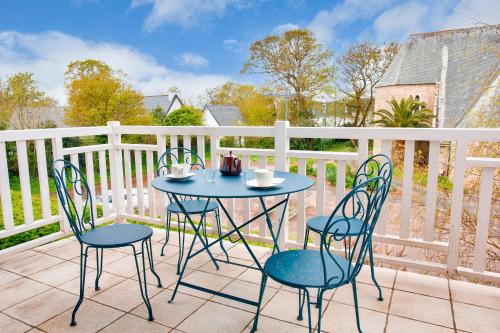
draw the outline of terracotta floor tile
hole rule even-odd
[[[396,290],[395,289],[393,296],[390,313],[401,316],[447,327],[453,328],[453,324],[450,301],[442,299]]]
[[[126,314],[99,332],[106,333],[113,333],[136,332],[161,333],[165,333],[171,331],[171,329],[166,327],[159,324],[154,321],[149,321],[141,318],[134,315],[129,314]]]
[[[27,325],[17,320],[5,315],[1,313],[0,314],[0,332],[17,333],[21,333],[30,330],[30,326]]]
[[[89,300],[84,300],[84,301],[78,311],[76,316],[77,326],[71,327],[70,325],[72,309],[69,310],[59,315],[40,325],[39,328],[44,331],[51,333],[78,332],[96,332],[122,316],[125,313]]]
[[[57,289],[51,289],[43,293],[28,299],[9,308],[3,311],[7,314],[11,315],[11,316],[24,321],[33,326],[36,326],[42,323],[74,306],[77,301],[77,296]]]
[[[179,325],[179,329],[188,333],[197,333],[201,332],[208,333],[240,332],[244,329],[254,316],[253,314],[248,312],[237,309],[216,303],[211,302],[207,302],[192,315],[189,317]]]
[[[500,311],[495,310],[472,305],[455,302],[453,302],[453,307],[457,329],[476,333],[496,332],[500,332]]]
[[[22,278],[11,282],[7,284],[0,287],[0,310],[4,309],[10,306],[20,302],[50,289],[50,287],[44,284],[26,278]]]
[[[426,323],[397,316],[389,315],[387,330],[386,333],[398,333],[402,332],[409,333],[419,333],[423,332],[434,333],[451,333],[455,331],[453,329]]]

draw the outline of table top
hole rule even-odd
[[[160,191],[174,194],[210,198],[241,198],[262,197],[284,195],[301,191],[309,188],[313,185],[313,181],[306,176],[286,172],[274,171],[274,177],[279,178],[285,178],[284,182],[274,187],[266,189],[259,189],[251,188],[246,185],[243,173],[237,176],[222,176],[217,170],[214,182],[207,182],[204,177],[203,170],[198,170],[194,176],[187,180],[183,181],[171,181],[162,176],[157,177],[152,181],[152,186]]]

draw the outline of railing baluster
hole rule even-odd
[[[14,222],[12,204],[10,187],[8,167],[7,160],[6,147],[5,142],[0,142],[0,192],[2,207],[3,222],[6,230],[10,230],[14,228]]]
[[[297,241],[299,244],[303,242],[305,237],[306,221],[306,190],[298,192],[297,197]],[[307,160],[301,157],[298,161],[298,174],[306,176],[306,164]]]
[[[243,199],[243,203],[242,201],[243,207],[243,220],[246,221],[250,219],[250,199]],[[250,167],[250,160],[248,155],[244,155],[243,157],[242,155],[242,168],[245,169],[249,169]],[[246,225],[243,229],[244,234],[250,234],[250,225]]]
[[[210,139],[210,144],[211,164],[210,168],[218,169],[219,167],[219,159],[218,155],[217,150],[219,146],[219,137],[217,136],[211,136]]]
[[[154,219],[155,217],[156,219],[155,199],[152,184],[151,184],[154,178],[153,163],[153,152],[148,150],[147,152],[146,150],[146,156],[147,170],[148,192],[148,212],[150,217]]]
[[[95,181],[94,170],[93,156],[93,152],[86,152],[85,154],[86,174],[87,182],[89,187],[92,200],[93,214],[92,218],[93,218],[95,222],[97,220],[96,199]]]
[[[265,217],[261,217],[259,220],[258,226],[259,236],[265,239],[267,230]],[[266,156],[259,156],[259,168],[262,169],[266,169],[267,167],[267,160]],[[262,207],[261,207],[259,202],[258,206],[258,212],[260,212]]]
[[[79,216],[82,217],[83,207],[81,194],[77,193],[78,192],[82,193],[81,182],[80,184],[79,182],[75,184],[75,190],[73,194],[74,196],[74,203]],[[70,161],[76,168],[80,170],[79,159],[79,155],[77,154],[71,154],[70,157]]]
[[[178,148],[178,139],[177,135],[171,135],[170,138],[170,149],[174,148]],[[176,157],[174,158],[178,158],[178,150],[176,149],[172,151],[172,155]]]
[[[205,136],[201,135],[198,135],[197,138],[197,153],[200,157],[201,158],[204,165],[205,165]]]
[[[388,218],[387,205],[386,203],[382,208],[379,218],[376,225],[375,230],[378,235],[386,235],[387,216]],[[386,155],[387,157],[391,158],[392,142],[391,140],[382,140],[381,149],[381,153]]]
[[[324,215],[325,201],[325,197],[326,185],[325,178],[326,174],[325,169],[326,161],[321,159],[317,160],[316,161],[317,174],[316,181],[316,187],[317,185],[316,193],[316,215]],[[318,245],[320,244],[320,237],[317,235],[315,235],[315,244]]]
[[[452,197],[451,208],[450,223],[449,246],[447,265],[448,271],[454,272],[458,265],[458,258],[460,242],[460,236],[462,213],[464,190],[464,186],[466,163],[467,141],[457,140],[456,146],[453,182]]]
[[[433,241],[434,237],[435,221],[436,209],[438,186],[439,165],[440,147],[440,141],[429,141],[429,155],[428,172],[426,196],[425,206],[426,212],[426,217],[425,222],[423,239],[426,241]]]
[[[103,216],[108,216],[110,212],[109,201],[109,193],[107,177],[106,153],[105,149],[98,152],[99,170],[100,179],[101,195],[101,201],[103,209]]]
[[[345,190],[346,168],[346,161],[342,160],[338,160],[337,162],[336,160],[336,174],[337,172],[336,179],[336,206],[342,200],[345,194]]]
[[[29,168],[28,160],[27,155],[27,150],[26,141],[17,141],[16,144],[18,161],[19,171],[20,184],[21,188],[22,196],[24,219],[25,224],[31,224],[34,222],[32,204],[32,200],[30,183]]]
[[[160,213],[160,217],[162,221],[165,221],[165,210],[167,201],[165,197],[165,194],[160,192],[160,191],[155,190],[158,196],[159,207],[158,208]],[[163,135],[157,135],[157,152],[158,162],[161,157],[166,151],[166,137]],[[157,170],[155,170],[155,175],[157,174]]]
[[[45,141],[42,139],[35,141],[36,154],[38,175],[40,191],[41,200],[42,208],[42,213],[43,219],[47,219],[51,217],[51,208],[49,187],[47,169],[45,150]]]
[[[142,151],[140,150],[135,150],[134,154],[135,156],[136,181],[136,190],[137,204],[138,212],[139,216],[144,216],[144,197],[143,182],[142,159]]]
[[[128,149],[124,149],[124,169],[125,179],[126,193],[127,207],[127,211],[129,214],[133,214],[133,200],[132,187],[133,189],[132,182],[131,157],[130,150]]]
[[[400,233],[400,237],[404,239],[408,239],[410,235],[412,208],[413,180],[413,169],[415,140],[407,140],[405,143],[404,157],[403,178],[402,201],[401,208]]]
[[[184,135],[183,138],[183,148],[191,150],[191,136],[187,135]],[[184,161],[191,161],[191,158],[190,154],[186,153],[185,152]],[[190,163],[192,162],[187,162]]]
[[[478,203],[477,224],[475,241],[473,265],[473,270],[476,272],[484,272],[486,267],[485,262],[486,256],[488,235],[490,219],[493,186],[494,168],[482,168]]]

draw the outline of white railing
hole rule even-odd
[[[55,215],[55,194],[50,191],[46,153],[50,143],[53,158],[69,157],[72,163],[84,166],[94,201],[98,198],[103,211],[94,216],[99,223],[114,221],[120,223],[127,219],[163,225],[165,197],[150,187],[155,174],[157,158],[169,147],[181,146],[194,149],[205,160],[205,141],[210,140],[208,165],[218,166],[219,156],[231,150],[242,158],[243,168],[268,166],[277,170],[288,170],[290,163],[297,164],[298,173],[306,175],[307,163],[313,163],[316,169],[316,185],[308,191],[294,195],[279,242],[286,247],[293,248],[302,247],[308,213],[328,214],[346,192],[347,167],[354,168],[369,155],[370,139],[374,142],[374,149],[390,155],[394,141],[404,142],[404,158],[401,181],[395,181],[395,189],[388,198],[394,202],[386,207],[378,223],[374,237],[377,262],[442,273],[447,273],[496,282],[500,281],[499,268],[486,265],[487,260],[489,232],[498,217],[499,193],[494,192],[495,173],[500,167],[500,156],[487,157],[468,156],[467,148],[470,143],[499,143],[500,129],[424,129],[370,128],[311,128],[289,127],[287,122],[278,121],[274,127],[190,127],[122,126],[117,122],[109,122],[107,127],[71,128],[0,132],[0,195],[4,227],[0,231],[0,239],[58,222],[61,231],[0,252],[10,252],[35,246],[67,235],[71,231],[59,207]],[[473,214],[477,219],[470,264],[461,259],[462,241],[463,230],[464,188],[471,168],[480,171],[480,184]],[[290,141],[297,138],[350,139],[356,142],[357,152],[306,151],[290,149]],[[15,220],[15,210],[12,203],[7,151],[16,151],[23,216],[22,220]],[[425,172],[426,185],[418,189],[413,185],[415,145],[417,140],[429,142],[428,165]],[[442,146],[445,142],[452,152],[451,169],[452,190],[449,199],[443,200],[438,184]],[[269,137],[274,139],[274,149],[234,148],[220,147],[220,138],[231,137]],[[229,212],[247,220],[258,205],[254,199],[227,200]],[[250,240],[270,243],[264,219],[242,230]],[[63,138],[83,137],[107,136],[107,143],[64,147]],[[336,164],[336,187],[330,186],[327,180],[327,164]],[[440,227],[447,230],[446,234],[437,233],[437,212],[443,210],[449,213],[449,219],[439,219]],[[40,193],[32,193],[30,185],[30,173],[37,175]],[[35,220],[32,203],[34,199],[41,203],[40,218]],[[122,143],[122,139],[132,135],[145,139],[140,143]],[[30,148],[36,157],[36,170],[30,170],[28,156]],[[417,191],[424,197],[419,205],[415,198]],[[414,256],[414,251],[425,252]]]

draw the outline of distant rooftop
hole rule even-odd
[[[206,105],[205,107],[213,116],[219,125],[220,126],[232,126],[241,125],[244,121],[243,117],[241,113],[237,107],[233,105]]]
[[[164,95],[144,96],[143,102],[144,106],[148,111],[152,111],[154,109],[159,106],[162,108],[165,113],[169,113],[168,112],[175,101],[177,99],[181,105],[182,104],[183,104],[177,94],[166,94],[168,95]]]
[[[489,86],[498,76],[500,69],[499,47],[500,43],[500,25],[495,25],[463,29],[449,30],[415,34],[410,35],[398,54],[376,87],[411,84],[440,84],[444,64],[448,66],[445,70],[445,105],[446,114],[445,127],[455,127],[462,121],[466,113],[482,93],[481,89]]]

